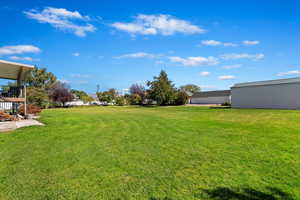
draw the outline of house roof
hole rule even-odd
[[[256,86],[269,85],[274,85],[283,84],[296,83],[300,83],[300,78],[291,78],[287,79],[279,79],[275,80],[259,81],[255,82],[241,83],[236,84],[231,88],[246,87]]]
[[[231,90],[219,90],[215,91],[211,91],[199,92],[194,93],[192,97],[194,98],[195,97],[210,97],[225,96],[230,96],[231,94]]]
[[[26,76],[30,70],[34,69],[34,66],[30,65],[23,64],[19,63],[12,62],[1,60],[0,61],[0,78],[4,79],[19,80],[23,80],[27,77]]]

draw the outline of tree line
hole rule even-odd
[[[134,105],[185,105],[188,101],[188,97],[194,93],[200,91],[200,87],[196,85],[190,84],[184,85],[177,89],[171,80],[170,81],[166,72],[162,70],[158,76],[153,77],[153,81],[148,81],[147,84],[148,90],[143,85],[137,84],[133,84],[129,89],[129,94],[125,94],[124,96],[118,95],[117,90],[113,89],[109,89],[108,91],[100,92],[97,93],[97,96],[100,102],[101,101],[110,103],[114,103],[118,105],[123,105],[127,104]]]
[[[201,90],[197,85],[189,84],[176,88],[172,81],[168,77],[167,73],[165,71],[161,71],[159,75],[153,77],[153,80],[147,82],[146,86],[139,84],[132,84],[128,93],[123,95],[119,94],[117,90],[112,88],[106,91],[96,93],[98,100],[105,103],[115,105],[124,105],[128,104],[133,105],[183,105],[187,103],[189,94],[190,95]],[[85,91],[70,89],[68,85],[58,80],[56,76],[52,72],[48,72],[45,68],[39,68],[35,67],[31,72],[26,80],[27,92],[27,99],[28,103],[44,108],[64,106],[66,102],[71,101],[76,97],[86,103],[95,100],[90,96]]]

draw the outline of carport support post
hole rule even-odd
[[[27,101],[26,88],[26,84],[24,84],[24,115],[26,118],[27,114]]]

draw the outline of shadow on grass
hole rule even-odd
[[[224,187],[220,187],[210,190],[206,189],[202,189],[202,193],[206,194],[209,199],[214,200],[295,200],[291,195],[276,188],[270,187],[266,188],[266,191],[262,192],[251,188],[231,189]]]

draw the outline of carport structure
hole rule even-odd
[[[4,79],[13,80],[17,83],[12,85],[14,86],[5,86],[1,87],[0,92],[0,110],[7,112],[14,115],[18,113],[18,108],[19,110],[20,105],[24,104],[24,113],[26,116],[26,88],[25,81],[27,76],[30,72],[30,71],[34,69],[34,66],[12,62],[11,62],[0,60],[0,79]]]

